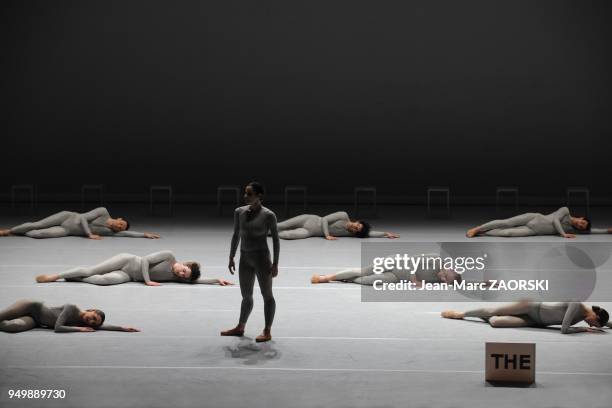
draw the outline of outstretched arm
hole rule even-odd
[[[223,280],[225,279],[216,278],[200,277],[194,282],[192,283],[197,284],[218,284],[222,286],[231,285],[233,285],[233,283],[229,281]]]
[[[113,236],[118,237],[123,237],[142,238],[146,238],[146,233],[139,232],[135,231],[121,231],[113,234]]]
[[[96,328],[96,330],[117,331],[130,332],[138,332],[141,330],[133,328],[121,326],[106,324],[104,324]]]
[[[593,234],[612,234],[612,228],[591,228],[590,233]]]

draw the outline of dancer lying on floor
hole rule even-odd
[[[441,316],[445,318],[460,319],[467,317],[476,317],[485,320],[493,327],[544,327],[554,325],[561,325],[561,333],[566,334],[585,332],[602,332],[602,326],[612,327],[612,323],[609,322],[609,315],[606,310],[597,306],[590,307],[578,302],[536,302],[522,301],[498,307],[476,309],[463,312],[448,310],[442,312]],[[575,324],[584,320],[590,327],[571,327]]]
[[[496,220],[491,221],[467,231],[466,236],[470,238],[478,235],[482,235],[504,237],[521,237],[539,235],[559,235],[566,238],[574,238],[576,233],[595,233],[599,234],[612,233],[612,228],[604,229],[592,229],[590,220],[585,217],[580,217],[572,216],[567,207],[562,207],[552,213],[545,215],[538,213],[527,213],[506,219]]]
[[[200,277],[200,265],[196,262],[178,262],[171,251],[165,250],[147,255],[143,257],[126,253],[116,255],[94,266],[73,268],[57,274],[45,275],[40,275],[35,278],[40,283],[52,282],[62,279],[69,281],[76,281],[99,285],[114,285],[132,281],[143,282],[149,286],[159,286],[159,282],[199,283],[210,284],[231,285],[231,282],[221,279]]]
[[[39,301],[24,300],[20,300],[7,308],[0,310],[0,331],[15,333],[30,330],[36,327],[52,329],[57,333],[66,332],[92,332],[98,330],[106,330],[132,332],[141,331],[134,328],[104,324],[105,318],[105,314],[101,310],[95,309],[80,310],[76,305],[71,304],[67,304],[57,307],[50,307]]]
[[[128,231],[129,227],[128,221],[122,218],[112,218],[106,208],[100,207],[85,213],[79,213],[67,211],[62,211],[41,220],[34,222],[28,222],[17,226],[10,229],[0,230],[0,236],[23,235],[33,238],[56,238],[68,236],[83,236],[92,239],[101,239],[101,236],[128,237],[156,239],[159,238],[158,234]]]
[[[323,237],[328,240],[334,240],[338,237],[351,236],[362,238],[399,238],[398,234],[388,232],[372,231],[369,223],[360,220],[352,221],[346,212],[340,211],[322,217],[310,214],[303,214],[278,223],[279,238],[288,240],[303,239],[311,237]]]
[[[417,287],[421,287],[424,281],[428,283],[446,283],[451,284],[455,281],[462,282],[462,275],[451,269],[447,269],[441,268],[441,262],[426,262],[426,258],[439,258],[440,254],[424,254],[423,261],[412,275],[410,270],[391,268],[385,268],[383,272],[379,274],[374,273],[374,266],[359,268],[351,268],[343,270],[334,274],[326,275],[313,275],[310,282],[314,284],[336,281],[349,282],[364,285],[373,285],[375,281],[380,281],[384,283],[396,283],[402,281],[410,281]]]

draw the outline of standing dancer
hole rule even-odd
[[[255,338],[257,342],[263,342],[271,340],[271,328],[274,317],[276,306],[272,291],[273,278],[277,276],[280,244],[275,213],[262,205],[262,200],[264,193],[264,187],[258,182],[251,182],[246,186],[244,198],[247,205],[237,208],[234,213],[234,232],[232,237],[228,268],[232,275],[235,271],[234,259],[239,242],[240,244],[239,280],[242,297],[241,310],[238,325],[231,329],[221,332],[221,336],[242,336],[248,319],[253,307],[253,291],[255,278],[257,278],[264,301],[265,328],[261,334]],[[271,262],[267,239],[268,232],[270,232],[273,240],[273,261]]]

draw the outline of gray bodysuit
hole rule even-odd
[[[570,210],[566,207],[562,207],[555,211],[546,215],[538,213],[527,213],[506,219],[490,221],[478,227],[479,233],[490,236],[509,237],[517,237],[539,235],[561,235],[575,231],[570,221]]]
[[[107,219],[112,218],[105,207],[100,207],[85,213],[80,213],[65,211],[60,212],[38,221],[25,223],[10,229],[11,233],[15,235],[23,235],[34,238],[55,238],[67,236],[88,236],[93,233],[97,235],[123,237],[134,237],[141,238],[145,237],[144,233],[132,231],[127,231],[115,232],[106,226]]]
[[[584,332],[586,328],[582,327],[570,327],[584,319],[582,304],[578,302],[531,302],[519,313],[515,316],[525,318],[529,322],[531,326],[540,327],[555,325],[561,325],[561,333],[566,334]],[[497,315],[496,308],[483,308],[465,312],[465,316],[470,317],[477,317],[487,319]]]
[[[379,280],[385,283],[394,283],[402,281],[411,281],[411,271],[406,269],[385,269],[381,274],[374,274],[374,265],[362,268],[354,268],[346,269],[335,274],[335,279],[364,285],[373,285],[374,282]],[[414,275],[417,281],[436,282],[440,282],[440,278],[436,275],[440,272],[439,263],[435,262],[425,263],[421,262],[416,270]],[[432,258],[436,258],[440,256],[439,254],[425,254],[422,259]]]
[[[79,317],[80,309],[76,306],[72,304],[67,304],[57,307],[48,307],[42,302],[25,300],[21,300],[0,312],[0,331],[13,332],[19,332],[31,329],[35,327],[40,327],[53,329],[57,332],[76,332],[80,329],[74,326],[86,326]],[[121,330],[121,326],[116,326],[104,324],[96,328],[96,330]]]
[[[99,285],[109,285],[118,284],[131,281],[144,282],[154,281],[155,282],[166,282],[170,281],[179,282],[184,282],[172,272],[172,266],[176,263],[176,259],[171,251],[165,250],[147,255],[143,257],[127,253],[122,253],[114,256],[94,266],[86,267],[78,267],[59,273],[60,278],[64,278],[68,281],[79,281]],[[218,279],[201,277],[193,283],[216,283]]]
[[[272,277],[270,271],[271,266],[270,255],[267,240],[268,233],[272,235],[273,247],[273,264],[278,265],[280,246],[275,213],[265,207],[261,207],[257,213],[250,212],[250,206],[244,206],[236,209],[234,213],[234,232],[232,238],[230,252],[230,260],[234,259],[239,243],[241,251],[239,267],[239,280],[242,297],[241,310],[239,320],[240,324],[246,324],[253,307],[253,291],[255,278],[257,278],[264,301],[264,314],[266,327],[270,328],[274,318],[276,305],[272,290]]]
[[[340,211],[322,217],[310,214],[305,214],[294,217],[279,223],[278,224],[279,237],[283,239],[302,239],[310,237],[324,237],[329,235],[341,237],[353,235],[345,228],[350,219],[346,212]],[[377,231],[369,231],[368,236],[372,238],[377,237],[384,237],[386,233]]]

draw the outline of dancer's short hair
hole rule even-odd
[[[587,223],[587,225],[585,229],[584,230],[580,230],[584,233],[590,233],[591,229],[591,222],[589,218],[585,216],[584,216],[580,218],[583,218]]]
[[[251,187],[255,193],[263,195],[265,194],[265,190],[264,186],[260,183],[256,181],[251,181],[253,182],[250,182],[246,185]]]
[[[191,272],[189,280],[192,283],[198,280],[201,276],[200,265],[198,262],[192,261],[187,262],[183,263],[190,268]]]
[[[360,220],[355,221],[359,222],[362,226],[361,230],[355,233],[355,236],[359,238],[367,238],[371,229],[371,225],[368,222]]]
[[[130,224],[128,220],[123,218],[122,218],[126,225],[125,231],[126,229],[126,231],[129,230],[130,226]]]
[[[100,324],[94,327],[98,327],[100,326],[104,323],[105,319],[105,313],[102,311],[98,309],[88,309],[85,311],[91,311],[96,313],[100,318]]]
[[[603,326],[609,321],[609,316],[608,312],[604,309],[598,306],[592,306],[592,308],[593,312],[597,314],[600,325]]]

